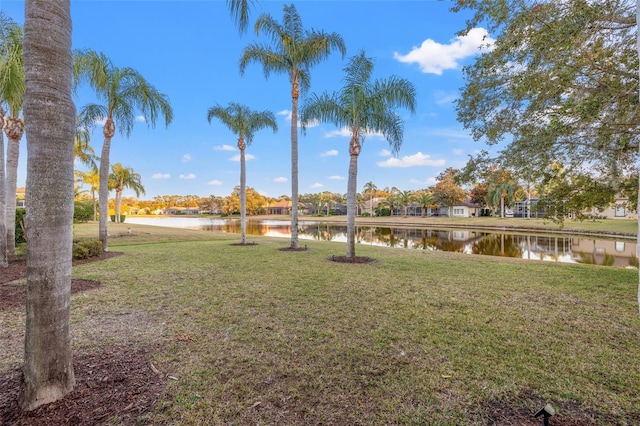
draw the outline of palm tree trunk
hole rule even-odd
[[[93,221],[95,222],[97,219],[97,200],[95,195],[95,191],[93,188],[91,189],[93,204]]]
[[[28,267],[26,311],[25,351],[20,400],[21,408],[28,410],[58,400],[73,390],[75,384],[69,324],[73,222],[73,147],[76,113],[71,94],[72,68],[70,0],[58,1],[26,0],[24,46],[26,86],[23,109],[29,137],[27,148],[27,263]]]
[[[246,244],[246,171],[245,154],[245,150],[241,148],[240,153],[240,203],[241,225],[241,244]]]
[[[118,189],[116,190],[115,199],[115,223],[119,223],[121,222],[120,218],[121,212],[122,192],[122,189]]]
[[[108,188],[109,162],[109,157],[111,137],[105,137],[101,154],[99,170],[99,238],[102,243],[104,253],[108,251],[108,234],[107,223],[109,215],[108,206],[109,189]]]
[[[6,242],[8,255],[12,257],[15,253],[15,228],[16,206],[17,178],[17,174],[19,154],[19,145],[20,139],[16,140],[8,138],[7,152],[6,181]]]
[[[351,149],[348,177],[347,200],[347,257],[352,258],[356,256],[355,241],[355,229],[356,207],[357,180],[358,160],[358,154]],[[359,145],[357,151],[359,154]]]
[[[6,195],[5,170],[4,147],[4,137],[2,131],[4,123],[4,110],[0,104],[0,268],[8,267],[8,259],[6,231]]]
[[[292,180],[291,184],[292,190],[291,198],[292,200],[291,223],[291,241],[290,248],[295,249],[299,249],[298,226],[298,129],[297,125],[298,117],[298,103],[299,91],[297,78],[293,77],[292,98],[291,136],[291,176]]]

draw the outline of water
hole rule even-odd
[[[467,229],[399,228],[371,226],[356,226],[356,243],[362,245],[371,245],[419,250],[459,252],[472,255],[477,254],[569,263],[585,263],[621,267],[637,266],[635,241],[630,239],[619,239],[601,238],[572,235],[554,235],[514,233]],[[240,234],[240,219],[233,219],[178,217],[135,217],[127,216],[127,223],[234,233]],[[315,240],[341,242],[346,242],[346,225],[316,221],[301,221],[299,225],[299,240]],[[290,222],[282,220],[247,220],[246,235],[250,235],[290,238]]]

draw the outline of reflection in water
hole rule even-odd
[[[594,264],[621,267],[638,266],[635,241],[627,240],[622,241],[565,235],[534,235],[497,233],[475,230],[457,230],[413,228],[398,228],[363,226],[356,228],[356,243],[362,244],[411,249],[455,252],[561,262]],[[234,233],[240,234],[240,219],[182,218],[171,217],[151,218],[127,217],[127,222],[140,224],[175,227]],[[304,221],[300,223],[299,235],[300,239],[327,241],[346,242],[346,226],[323,222]],[[261,221],[247,220],[246,235],[281,237],[290,238],[290,222],[273,220]]]

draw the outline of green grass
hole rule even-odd
[[[375,258],[372,264],[339,264],[327,260],[333,254],[344,254],[344,244],[305,240],[310,250],[302,252],[279,251],[289,240],[256,237],[257,245],[241,247],[230,245],[239,239],[234,235],[138,226],[121,225],[109,227],[112,236],[110,250],[124,252],[123,256],[74,268],[74,277],[101,280],[102,289],[74,296],[72,307],[72,329],[87,329],[86,324],[111,324],[118,318],[127,318],[125,333],[117,326],[99,334],[104,342],[121,339],[160,344],[153,360],[158,368],[175,376],[151,423],[179,424],[489,424],[495,409],[514,416],[550,402],[565,419],[596,419],[599,424],[640,424],[640,350],[640,320],[637,303],[638,270],[538,262],[437,252],[425,252],[358,246],[358,255]],[[94,233],[95,225],[78,225],[76,236]],[[90,343],[76,338],[77,350]]]

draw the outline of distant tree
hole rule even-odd
[[[108,251],[107,218],[109,189],[108,189],[110,145],[116,130],[116,122],[121,133],[128,138],[131,134],[138,110],[144,115],[146,123],[154,128],[160,114],[168,127],[174,115],[167,96],[157,91],[157,89],[144,79],[142,75],[132,68],[118,68],[102,53],[98,53],[91,50],[76,51],[74,62],[74,83],[78,84],[87,81],[102,104],[90,104],[83,107],[80,113],[82,126],[92,128],[96,122],[104,121],[103,133],[104,137],[99,167],[100,181],[99,202],[100,206],[99,229],[99,237],[103,245],[103,251]]]
[[[272,39],[272,45],[251,44],[244,49],[240,62],[240,71],[243,75],[247,65],[253,62],[262,64],[264,73],[267,79],[272,72],[288,74],[291,84],[292,111],[291,118],[291,181],[292,189],[291,248],[295,249],[299,248],[298,230],[298,104],[300,93],[310,87],[310,68],[325,59],[335,50],[339,50],[344,58],[346,50],[342,37],[335,33],[328,34],[317,30],[305,31],[295,5],[292,4],[283,8],[284,15],[282,24],[278,23],[270,14],[261,14],[255,24],[256,36],[263,32]]]
[[[240,154],[240,203],[241,225],[241,244],[246,244],[246,172],[245,149],[252,143],[255,132],[265,128],[271,128],[276,133],[278,129],[274,113],[270,111],[264,111],[260,112],[251,110],[249,107],[236,103],[231,103],[225,107],[218,105],[209,108],[207,118],[210,124],[213,118],[217,118],[234,133],[238,136],[237,144]]]
[[[397,196],[400,203],[403,207],[404,211],[404,217],[408,217],[408,207],[414,200],[415,202],[415,195],[413,191],[400,191]]]
[[[109,188],[115,190],[115,222],[120,223],[121,216],[122,194],[123,190],[127,188],[133,190],[138,198],[141,195],[145,194],[145,190],[142,184],[141,175],[137,173],[130,167],[124,167],[121,163],[112,164],[112,172],[109,176]]]
[[[443,206],[448,208],[448,215],[451,216],[451,207],[456,204],[464,201],[466,196],[464,189],[457,183],[457,178],[458,170],[451,168],[447,168],[436,177],[437,182],[433,187],[432,192],[437,199]]]
[[[327,121],[337,126],[348,128],[351,134],[349,145],[350,160],[349,164],[347,202],[347,257],[355,257],[355,225],[358,160],[366,134],[371,131],[381,133],[388,141],[394,153],[398,152],[402,143],[404,122],[396,110],[399,107],[408,109],[412,114],[415,110],[416,98],[414,85],[407,80],[394,76],[384,79],[371,80],[374,62],[362,52],[351,58],[345,68],[345,85],[337,92],[330,95],[326,92],[321,95],[312,94],[304,104],[301,121],[303,128],[313,120]]]
[[[415,201],[420,204],[421,208],[421,217],[425,217],[427,212],[429,208],[433,207],[436,203],[435,198],[431,192],[426,190],[422,190],[415,194]]]
[[[375,184],[371,181],[368,181],[364,186],[364,194],[368,195],[370,203],[371,215],[374,216],[373,201],[374,196],[377,189],[378,189]]]

